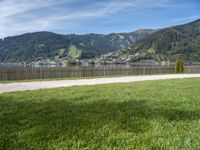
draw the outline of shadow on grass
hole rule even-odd
[[[31,101],[17,102],[12,100],[8,97],[2,96],[0,100],[0,149],[31,149],[36,147],[39,149],[48,149],[50,145],[55,145],[65,141],[67,147],[73,147],[74,143],[73,142],[83,141],[85,143],[91,142],[92,140],[101,141],[105,140],[111,134],[116,134],[120,131],[138,134],[151,130],[150,123],[151,120],[159,120],[163,119],[167,121],[182,121],[186,120],[191,121],[200,118],[200,112],[179,110],[170,108],[162,108],[154,106],[150,106],[145,100],[135,101],[130,101],[118,103],[105,101],[103,100],[99,102],[89,103],[74,103],[61,100],[57,100],[53,99],[45,102],[37,102]]]

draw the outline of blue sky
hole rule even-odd
[[[78,34],[95,33],[101,33],[105,34],[115,32],[128,32],[143,28],[163,28],[169,26],[186,23],[200,18],[200,0],[0,0],[0,38],[5,38],[3,37],[22,34],[27,32],[44,31],[50,31],[65,34],[74,33]]]

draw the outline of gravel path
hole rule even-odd
[[[142,76],[134,76],[122,77],[104,78],[87,79],[73,80],[63,80],[49,81],[45,81],[27,82],[12,83],[4,84],[0,84],[0,93],[10,92],[17,91],[22,91],[33,90],[44,89],[53,88],[66,87],[82,85],[92,85],[99,84],[118,83],[134,82],[138,81],[155,80],[171,79],[188,78],[200,77],[200,74],[174,74],[170,75],[160,75]]]

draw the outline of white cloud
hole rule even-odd
[[[196,19],[199,19],[200,15],[193,15],[195,16],[190,16],[181,18],[173,19],[170,21],[173,23],[179,23],[183,22],[188,21],[188,22]]]
[[[122,0],[124,1],[119,0],[101,1],[97,2],[91,1],[87,7],[80,8],[70,7],[70,4],[74,2],[78,2],[78,0],[44,0],[46,1],[38,0],[4,0],[0,2],[0,38],[2,37],[19,34],[27,32],[39,31],[44,30],[57,30],[60,28],[69,28],[67,29],[73,28],[79,25],[81,20],[102,17],[111,15],[118,12],[127,10],[129,9],[137,11],[139,9],[144,9],[156,7],[168,7],[168,0],[159,0],[161,1],[153,0]],[[44,8],[49,12],[46,14],[39,14]],[[54,11],[52,9],[57,7],[61,8]],[[79,0],[80,3],[85,1],[83,0]],[[65,26],[61,27],[64,22]],[[62,7],[60,7],[60,4],[63,4]]]

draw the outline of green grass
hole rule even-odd
[[[121,84],[115,84],[88,86],[79,86],[75,87],[35,91],[0,94],[0,149],[4,150],[9,149],[11,150],[16,149],[22,150],[29,149],[94,149],[148,149],[199,149],[200,145],[200,78],[182,79],[158,81],[151,81]]]

